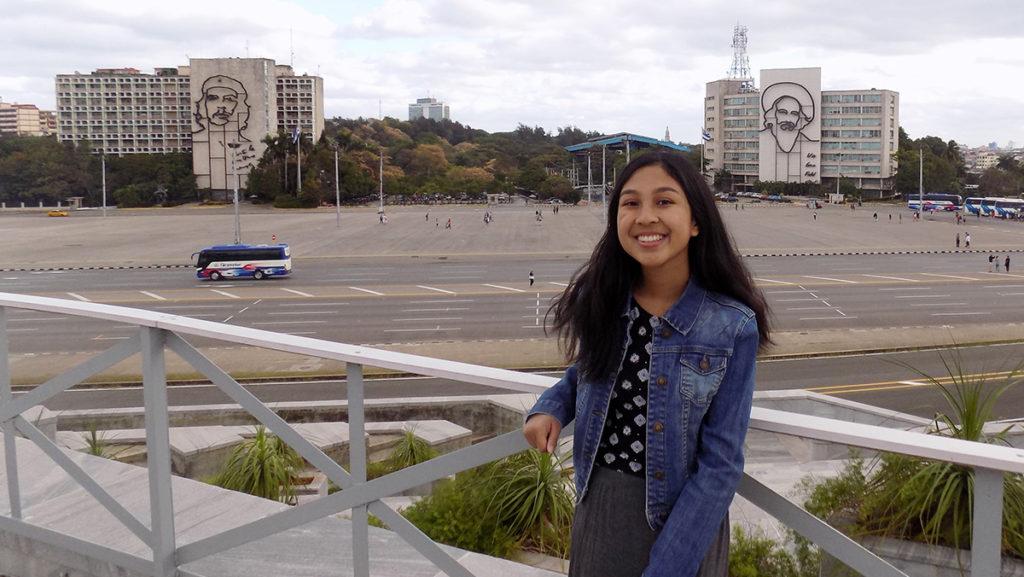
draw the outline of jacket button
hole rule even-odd
[[[709,362],[707,356],[705,355],[701,360],[699,364],[699,367],[701,371],[707,371],[709,368]]]
[[[670,329],[666,328],[663,328],[660,334],[661,337],[666,338],[670,337],[671,333]]]
[[[658,421],[654,424],[653,428],[655,432],[661,432],[664,430],[664,426],[662,422]]]
[[[654,475],[655,479],[660,480],[658,481],[664,480],[665,476],[664,472],[659,470],[654,473]]]
[[[662,386],[666,385],[667,381],[666,377],[662,376],[661,376],[656,379],[656,384]]]

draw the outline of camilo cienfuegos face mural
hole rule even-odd
[[[816,103],[810,92],[803,85],[792,82],[778,82],[765,87],[761,93],[762,125],[761,131],[770,133],[775,146],[763,154],[774,155],[774,175],[767,175],[770,179],[794,182],[817,179],[818,166],[817,157],[818,146],[804,146],[819,141],[805,133],[816,118]]]
[[[231,189],[235,184],[235,175],[239,176],[244,187],[244,178],[255,165],[257,154],[253,142],[246,134],[249,128],[250,107],[247,90],[239,80],[223,75],[214,75],[204,81],[199,98],[195,101],[193,110],[194,128],[192,136],[194,155],[199,154],[197,176],[201,174],[202,168],[208,168],[209,187],[213,189]]]

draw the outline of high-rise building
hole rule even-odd
[[[421,118],[426,118],[439,121],[449,119],[449,106],[435,98],[420,98],[414,103],[409,105],[409,120],[412,121]]]
[[[171,68],[156,68],[153,74],[144,74],[135,68],[99,69],[89,74],[66,74],[56,76],[58,138],[62,141],[89,142],[97,153],[119,154],[191,152],[198,187],[219,190],[231,189],[236,181],[243,188],[249,172],[258,162],[265,149],[264,136],[282,131],[290,134],[297,127],[306,138],[318,140],[324,128],[323,78],[306,75],[296,76],[290,66],[278,65],[269,58],[215,58],[211,59],[191,59],[188,65]]]
[[[881,195],[892,192],[897,167],[893,158],[898,146],[899,96],[896,91],[875,89],[822,91],[820,68],[761,70],[760,89],[740,79],[724,79],[707,83],[705,101],[705,129],[712,138],[706,142],[705,154],[711,170],[730,175],[725,184],[733,190],[752,190],[755,181],[835,183],[838,176],[851,180],[860,189]]]
[[[0,101],[0,133],[22,136],[45,136],[54,134],[55,125],[53,119],[54,115],[53,111],[39,110],[37,106],[33,104],[5,103]]]

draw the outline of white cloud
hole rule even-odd
[[[325,105],[328,116],[376,116],[378,99],[383,99],[385,114],[404,118],[408,101],[429,93],[449,101],[454,119],[488,130],[511,130],[518,122],[552,129],[570,124],[604,132],[631,131],[659,137],[668,124],[675,138],[696,141],[705,82],[723,77],[731,62],[731,27],[738,21],[749,27],[751,65],[756,73],[760,68],[821,66],[824,89],[885,87],[901,93],[903,123],[913,137],[931,134],[972,144],[1024,139],[1024,120],[1014,97],[1024,90],[1024,13],[1014,0],[990,0],[968,3],[946,0],[866,1],[838,13],[832,3],[813,1],[764,3],[751,0],[685,2],[596,0],[584,3],[541,0],[388,0],[326,4],[310,0],[180,1],[172,5],[150,1],[8,0],[0,27],[0,54],[18,54],[0,69],[0,96],[52,107],[55,74],[129,65],[144,70],[187,63],[187,58],[251,54],[287,63],[294,45],[296,70],[325,77]]]

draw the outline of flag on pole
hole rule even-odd
[[[712,136],[707,130],[702,128],[701,130],[701,134],[702,138],[704,141],[708,141],[712,140]]]
[[[301,136],[301,132],[299,127],[298,126],[294,126],[292,130],[292,135],[291,133],[293,143],[298,143],[299,140]]]

